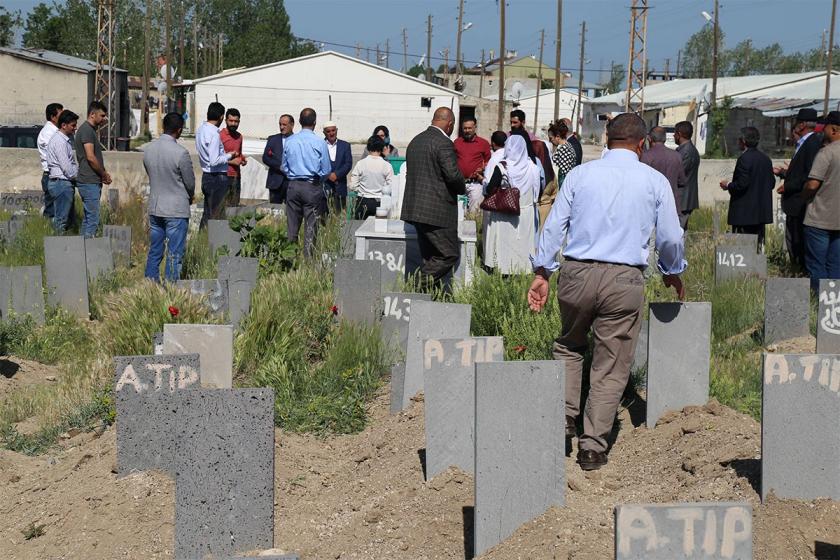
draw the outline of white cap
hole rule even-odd
[[[336,127],[337,129],[337,125],[335,122],[331,121],[327,121],[323,126],[322,129],[328,129],[326,128]]]

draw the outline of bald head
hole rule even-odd
[[[657,143],[664,144],[667,139],[667,134],[666,129],[660,126],[656,126],[650,130],[649,135],[649,139],[652,144]]]
[[[447,135],[451,135],[454,130],[455,120],[454,112],[450,109],[446,107],[439,107],[434,113],[432,121],[432,125],[437,127],[444,131]]]

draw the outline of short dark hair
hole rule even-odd
[[[225,107],[221,103],[213,101],[209,105],[207,111],[207,121],[216,121],[222,118],[225,112]]]
[[[107,108],[105,104],[97,100],[94,100],[89,104],[88,109],[88,116],[92,113],[97,111],[101,111],[107,114]]]
[[[184,120],[182,115],[176,112],[170,112],[165,115],[163,119],[163,129],[165,134],[173,134],[184,127]]]
[[[241,119],[241,115],[238,109],[234,108],[230,108],[226,110],[225,116],[226,118],[230,116],[240,117]]]
[[[550,125],[548,130],[549,134],[554,136],[558,136],[565,139],[569,131],[567,124],[564,121],[560,120],[554,122]]]
[[[385,141],[377,135],[373,135],[368,139],[366,148],[368,152],[382,152],[385,147]]]
[[[638,142],[644,139],[647,134],[646,126],[643,119],[638,115],[634,113],[622,113],[609,121],[607,125],[607,132],[608,142],[616,141],[623,142]]]
[[[75,113],[70,110],[65,110],[60,114],[58,121],[58,126],[60,127],[65,124],[69,124],[70,123],[79,121],[79,116]]]
[[[690,122],[686,121],[681,121],[675,125],[675,132],[677,132],[683,137],[690,140],[693,136],[694,127]]]
[[[519,109],[516,109],[510,112],[510,118],[518,118],[521,122],[525,122],[526,118],[525,112],[524,111]]]
[[[314,126],[316,123],[317,115],[314,109],[310,108],[304,108],[300,114],[299,121],[302,126]]]
[[[63,106],[59,103],[51,103],[46,106],[45,115],[46,113],[46,119],[49,120],[56,116],[60,112],[63,110]]]
[[[283,114],[279,117],[278,121],[283,118],[285,117],[289,120],[292,125],[294,125],[295,121],[294,117],[292,115],[288,114]]]
[[[491,144],[500,147],[504,147],[507,139],[507,134],[502,131],[494,131],[491,136]]]
[[[660,126],[655,126],[650,130],[649,134],[649,138],[652,143],[665,143],[667,140],[667,132],[665,128]]]
[[[759,130],[755,127],[749,126],[741,129],[741,138],[746,146],[750,148],[754,148],[758,146],[760,141],[760,135]]]
[[[464,118],[463,118],[461,122],[462,125],[467,122],[472,122],[477,125],[477,121],[476,117],[469,116]]]

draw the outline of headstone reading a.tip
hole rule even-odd
[[[840,354],[792,355],[764,353],[763,365],[761,483],[761,492],[763,500],[772,492],[781,499],[812,500],[820,497],[840,500],[840,433],[837,428],[840,417]]]
[[[356,241],[355,232],[366,222],[363,220],[349,220],[342,224],[341,233],[341,241],[340,256],[352,258],[355,254],[356,246]]]
[[[477,363],[475,377],[475,471],[474,554],[478,556],[508,538],[522,525],[542,514],[552,506],[561,507],[565,505],[565,439],[564,362],[553,361],[520,361]]]
[[[764,345],[809,335],[810,331],[810,293],[809,280],[805,278],[768,278],[765,285]]]
[[[372,325],[379,321],[381,314],[381,265],[375,261],[339,258],[336,262],[334,277],[334,295],[339,317],[348,320]]]
[[[232,256],[237,256],[241,248],[241,234],[231,229],[228,220],[208,220],[207,224],[208,236],[208,241],[211,252],[215,255],[217,251],[223,247],[227,247],[227,255]]]
[[[115,372],[115,392],[117,443],[117,465],[119,474],[124,475],[136,471],[160,469],[174,475],[175,465],[174,455],[179,452],[176,438],[179,419],[173,398],[175,392],[199,387],[200,379],[199,354],[180,354],[182,355],[118,356],[114,358]]]
[[[428,480],[452,466],[456,466],[466,473],[472,473],[475,465],[475,363],[504,361],[504,343],[502,337],[468,337],[455,339],[428,339],[423,341],[424,353],[424,390],[426,453],[426,474]]]
[[[466,337],[470,335],[471,305],[433,302],[429,301],[412,301],[406,346],[406,354],[405,367],[402,372],[402,378],[396,378],[396,386],[401,392],[395,394],[392,386],[391,412],[396,413],[410,406],[411,400],[416,394],[424,389],[424,352],[423,341],[430,338],[440,339]],[[399,371],[393,372],[399,376]]]
[[[716,502],[712,503],[691,503],[620,505],[615,507],[615,560],[692,560],[700,558],[710,560],[752,560],[752,509],[749,503]]]
[[[48,304],[62,307],[77,317],[84,319],[89,319],[88,279],[87,275],[84,237],[79,236],[49,236],[44,238],[44,249],[47,297]]]
[[[821,354],[840,354],[840,280],[828,280],[822,279],[819,284],[817,328],[816,341],[816,353]]]
[[[176,396],[178,420],[177,431],[178,454],[175,459],[175,558],[194,559],[208,557],[225,558],[251,550],[272,548],[274,544],[274,390],[267,388],[252,389],[180,391]]]
[[[711,303],[693,302],[689,303],[651,303],[649,318],[647,381],[646,387],[647,407],[646,424],[652,429],[666,410],[679,410],[689,405],[703,405],[708,401],[711,333]]]
[[[111,244],[111,239],[107,237],[100,237],[98,238],[86,238],[84,242],[85,244],[85,253],[86,265],[89,282],[94,282],[103,274],[107,274],[114,271],[114,259]]]
[[[111,245],[116,259],[126,263],[130,262],[131,256],[131,246],[132,232],[130,226],[112,225],[105,225],[103,228],[103,236],[111,239]]]
[[[419,301],[431,301],[431,295],[418,293],[384,292],[382,296],[383,301],[381,331],[384,343],[395,352],[391,369],[391,409],[391,413],[396,413],[401,410],[408,332],[412,302]]]
[[[715,283],[719,284],[726,281],[750,277],[765,279],[767,275],[767,262],[766,255],[756,253],[754,249],[749,247],[733,245],[717,245],[715,253]]]
[[[225,314],[228,310],[228,283],[226,280],[214,279],[195,279],[191,280],[178,280],[175,286],[189,290],[191,294],[204,297],[210,310],[214,313]]]
[[[25,266],[23,267],[0,267],[0,319],[6,320],[14,316],[31,316],[36,324],[43,325],[45,321],[43,281],[41,266]]]
[[[164,354],[175,354],[196,353],[200,355],[201,373],[201,387],[228,389],[232,387],[233,343],[233,325],[187,324],[164,324],[164,331],[163,348]]]

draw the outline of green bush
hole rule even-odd
[[[291,269],[295,264],[298,254],[298,244],[288,241],[285,231],[277,224],[265,223],[267,216],[258,216],[254,213],[235,216],[229,220],[231,229],[240,233],[243,238],[239,255],[243,257],[259,258],[260,272],[267,274],[282,272]]]

